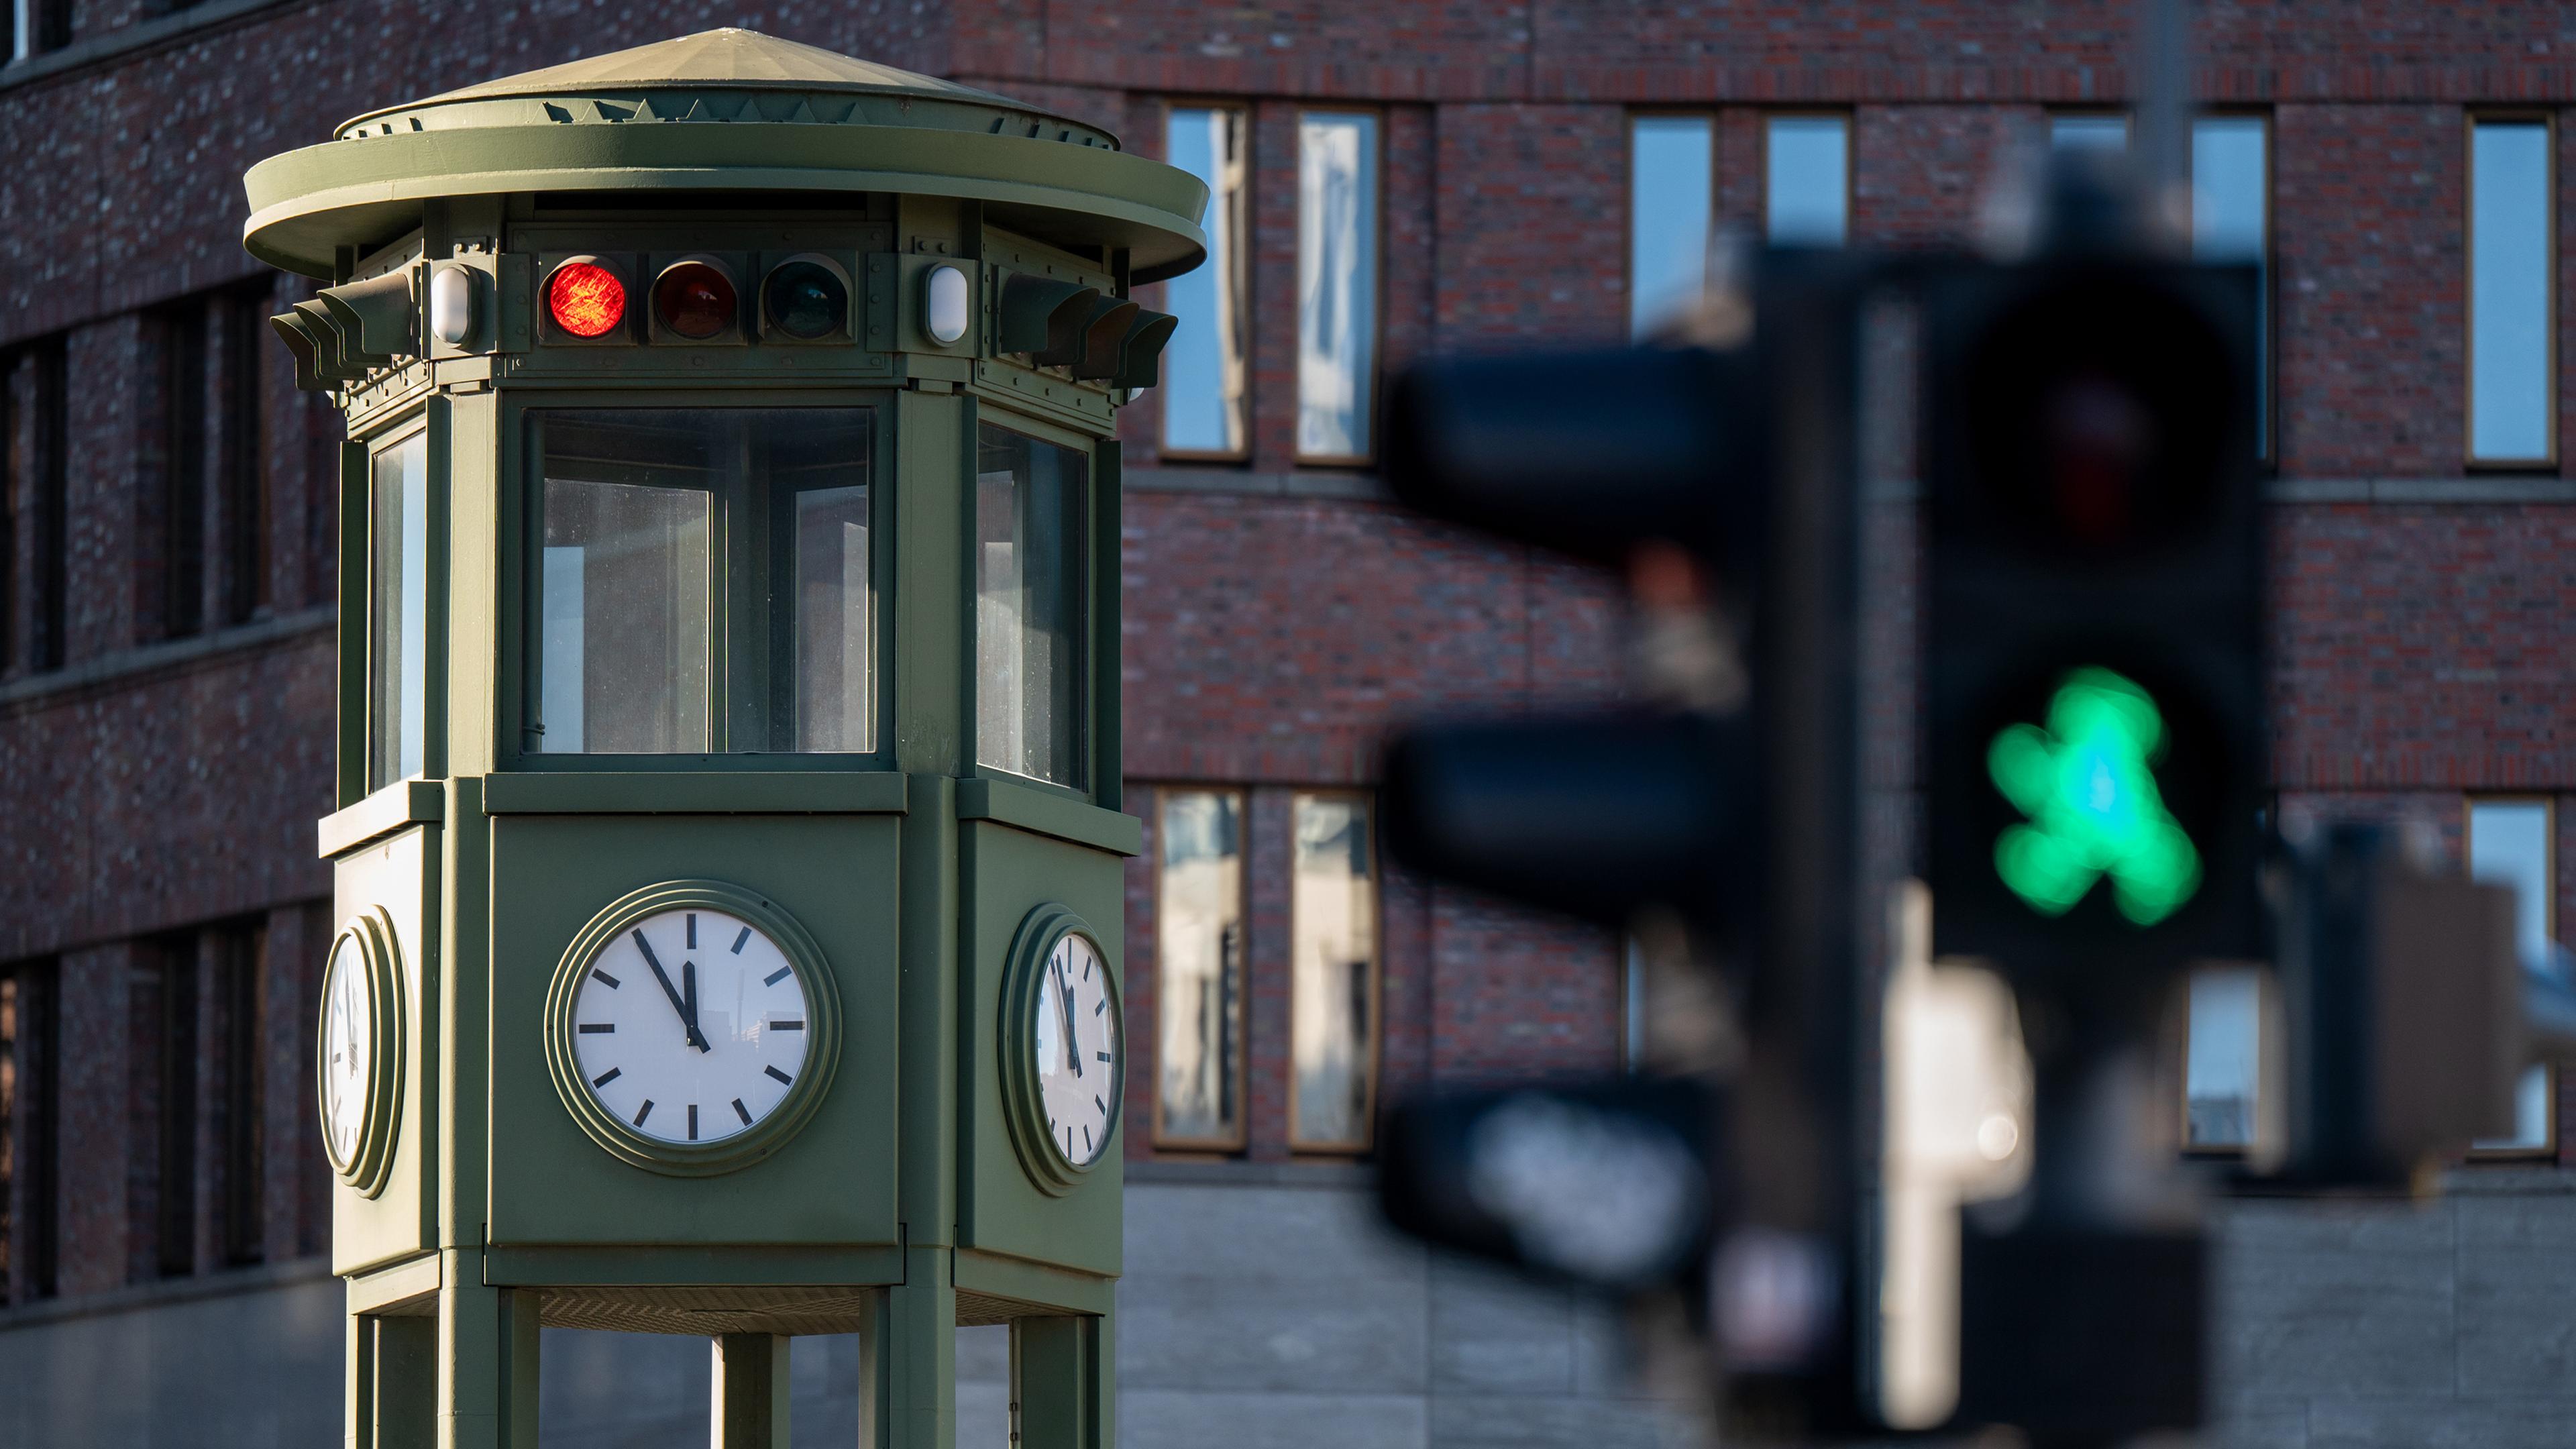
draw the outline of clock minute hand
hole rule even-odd
[[[711,1049],[699,1027],[698,1004],[693,961],[683,960],[683,991],[686,1023],[691,1039],[703,1054]]]
[[[1064,967],[1059,964],[1056,974],[1059,987],[1059,1005],[1065,1028],[1067,1052],[1077,1077],[1085,1076],[1075,1014],[1071,998],[1070,983]]]
[[[639,928],[631,932],[632,937],[681,1021],[689,1044],[706,1049],[695,1025],[692,1014]]]

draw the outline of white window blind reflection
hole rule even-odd
[[[1077,788],[1086,786],[1085,751],[1088,498],[1086,454],[985,423],[979,430],[975,528],[977,761],[981,764]]]
[[[1291,1146],[1349,1150],[1367,1147],[1373,1118],[1377,1000],[1377,909],[1368,805],[1357,796],[1301,794],[1294,797],[1291,967]]]
[[[1632,120],[1630,207],[1630,335],[1640,335],[1697,306],[1704,291],[1713,212],[1713,122],[1706,116],[1641,116]]]
[[[1209,250],[1206,263],[1167,284],[1166,305],[1181,319],[1162,361],[1163,450],[1238,455],[1245,447],[1246,342],[1243,303],[1248,262],[1244,246],[1248,127],[1244,110],[1222,107],[1175,107],[1167,116],[1166,155],[1169,163],[1198,177],[1211,189],[1205,224]]]
[[[2556,955],[2551,841],[2551,808],[2547,802],[2532,800],[2471,802],[2467,835],[2468,869],[2476,880],[2511,886],[2516,892],[2516,947],[2526,969],[2546,969]],[[2536,1150],[2550,1147],[2550,1072],[2546,1066],[2534,1066],[2523,1077],[2518,1088],[2515,1134],[2510,1138],[2477,1142],[2477,1148],[2493,1150]]]
[[[1848,122],[1837,116],[1776,116],[1768,119],[1766,138],[1765,202],[1767,240],[1778,245],[1840,246],[1847,240],[1849,183]]]
[[[1377,119],[1374,115],[1319,113],[1302,116],[1299,126],[1298,268],[1298,414],[1295,451],[1302,458],[1335,461],[1364,461],[1370,453],[1377,321],[1378,160]]]
[[[1162,791],[1158,816],[1157,980],[1160,1047],[1157,1143],[1166,1146],[1241,1146],[1244,1126],[1241,1099],[1244,994],[1241,795],[1225,791]]]
[[[2268,414],[2271,341],[2269,308],[2267,124],[2257,116],[2202,117],[2193,124],[2191,172],[2193,246],[2196,259],[2217,262],[2251,262],[2259,269],[2256,396],[2258,445],[2268,457]]]
[[[2470,194],[2470,456],[2483,461],[2538,461],[2552,453],[2551,407],[2554,395],[2548,334],[2555,321],[2549,276],[2551,180],[2548,125],[2538,120],[2480,121],[2472,127]]]

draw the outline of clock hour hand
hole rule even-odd
[[[632,937],[682,1023],[689,1044],[697,1046],[703,1051],[708,1049],[696,1026],[693,1014],[666,972],[639,928],[631,932]]]

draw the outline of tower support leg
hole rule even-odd
[[[1050,1316],[1019,1319],[1011,1324],[1012,1400],[1017,1449],[1107,1449],[1114,1442],[1111,1337],[1108,1319],[1088,1316]]]
[[[479,1252],[453,1251],[438,1298],[436,1401],[437,1423],[436,1449],[535,1449],[538,1434],[539,1378],[539,1296],[532,1290],[484,1286]]]
[[[761,1333],[732,1333],[713,1338],[711,1449],[790,1449],[789,1376],[791,1338]]]

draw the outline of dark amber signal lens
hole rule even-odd
[[[718,268],[705,262],[682,262],[665,270],[654,286],[653,301],[656,316],[665,329],[685,339],[702,340],[717,337],[737,323],[737,295],[733,282]]]
[[[844,325],[847,313],[846,285],[832,271],[814,262],[790,261],[773,270],[764,283],[763,300],[768,319],[775,328],[802,341],[828,337]]]
[[[623,320],[626,306],[625,288],[614,272],[597,263],[575,261],[558,268],[547,283],[547,303],[552,318],[565,332],[580,338],[595,338],[607,334]]]

